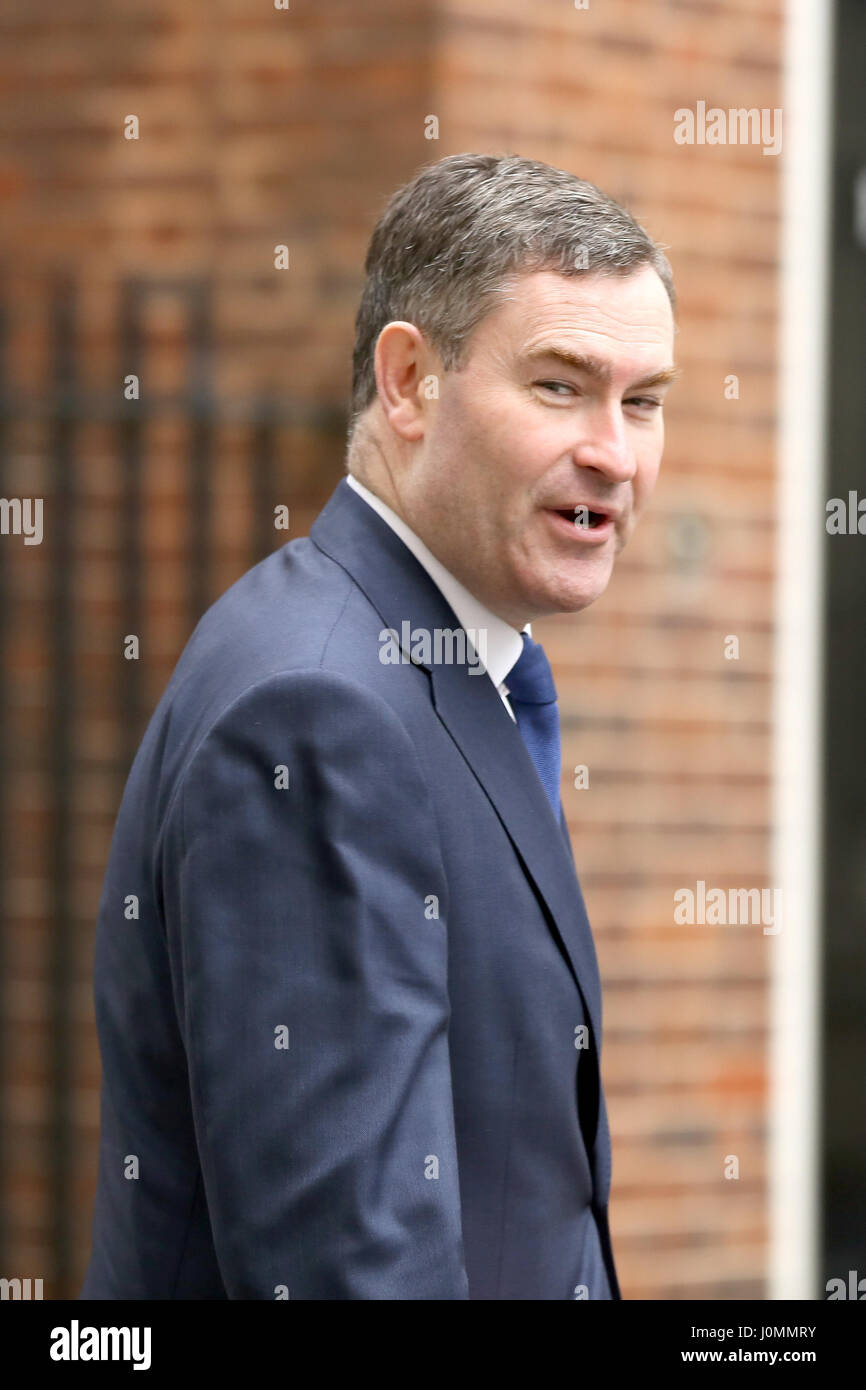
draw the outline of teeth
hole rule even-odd
[[[576,507],[557,509],[558,514],[562,516],[576,526],[592,529],[605,523],[607,519],[607,514],[603,512],[598,512],[588,508],[585,504],[580,504]]]

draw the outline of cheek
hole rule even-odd
[[[637,499],[644,500],[650,496],[654,488],[659,473],[656,467],[639,469],[636,475],[634,487],[634,492]]]
[[[661,463],[662,445],[661,440],[655,440],[651,449],[644,449],[638,457],[637,466],[633,482],[633,490],[636,501],[648,498],[652,492],[657,480]]]
[[[524,405],[521,410],[512,410],[497,423],[497,446],[503,474],[507,476],[513,491],[526,492],[536,487],[552,470],[559,471],[570,454],[574,441],[574,431],[565,421],[536,413]]]
[[[453,389],[446,400],[440,401],[437,440],[438,465],[443,472],[460,477],[462,489],[471,491],[474,479],[486,471],[488,456],[495,457],[499,451],[500,414],[493,405],[486,402],[483,393],[461,385],[459,390]],[[472,467],[467,467],[467,460],[472,460]]]
[[[483,498],[492,526],[503,535],[519,526],[518,514],[522,514],[519,499],[563,452],[556,421],[539,418],[525,399],[490,387],[485,381],[471,389],[461,382],[442,414],[448,423],[440,439],[448,455],[448,471],[453,472],[455,462],[461,471],[460,490],[464,497]]]

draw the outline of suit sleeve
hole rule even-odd
[[[343,676],[315,671],[282,673],[250,689],[219,719],[191,759],[167,817],[161,868],[173,989],[187,1059],[194,1124],[217,1258],[228,1297],[240,1299],[467,1299],[448,1036],[447,888],[429,791],[407,729],[384,699]]]

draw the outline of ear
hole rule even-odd
[[[424,336],[415,325],[404,321],[392,321],[381,330],[376,345],[374,361],[378,395],[381,407],[392,429],[404,440],[413,442],[423,437],[425,426],[425,395],[422,388],[433,356]]]

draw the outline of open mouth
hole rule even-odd
[[[595,529],[605,524],[609,515],[605,512],[591,510],[582,505],[574,508],[556,509],[557,514],[576,526],[588,529]]]

